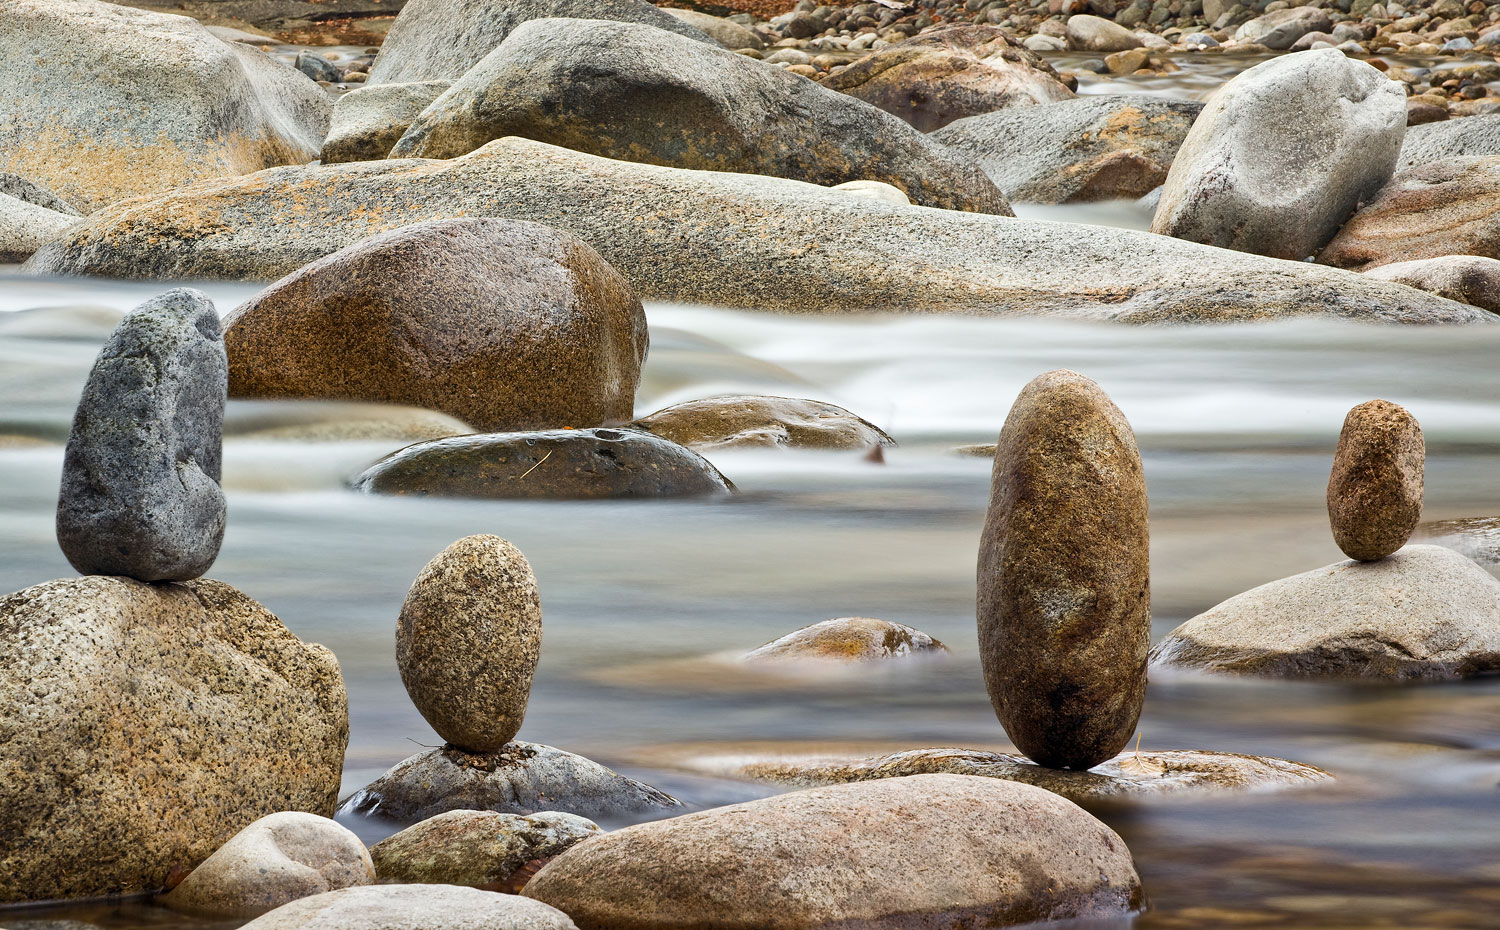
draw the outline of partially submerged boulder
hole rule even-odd
[[[420,82],[367,85],[359,87],[340,97],[334,106],[329,129],[320,153],[321,163],[328,164],[384,159],[422,111],[452,86],[449,80],[433,80]]]
[[[369,850],[376,872],[383,883],[446,884],[517,893],[539,864],[580,842],[603,833],[591,820],[553,810],[525,816],[492,811],[456,810],[430,817],[377,843]]]
[[[332,891],[291,902],[244,925],[252,930],[462,930],[578,930],[564,913],[541,903],[513,895],[447,885],[416,884],[368,886]]]
[[[840,406],[807,399],[754,395],[726,395],[674,404],[635,421],[630,425],[695,450],[762,447],[843,450],[860,450],[894,443],[884,431]]]
[[[1380,265],[1463,254],[1500,259],[1500,155],[1479,157],[1454,157],[1428,163],[1397,173],[1371,200],[1352,217],[1318,255],[1319,263],[1364,271]]]
[[[749,662],[802,661],[862,662],[900,659],[913,656],[946,654],[948,650],[944,644],[920,630],[883,620],[861,617],[845,617],[826,620],[792,632],[745,654],[742,659]]]

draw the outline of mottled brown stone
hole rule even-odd
[[[1377,399],[1358,405],[1348,412],[1341,432],[1327,489],[1327,505],[1335,542],[1345,554],[1357,560],[1374,561],[1394,553],[1406,543],[1420,520],[1423,497],[1425,446],[1420,424],[1409,412],[1397,404]]]
[[[878,619],[861,617],[845,617],[826,620],[792,632],[749,652],[742,658],[747,661],[812,660],[847,662],[881,661],[921,654],[947,654],[947,647],[924,632],[904,625]]]
[[[459,885],[516,893],[529,877],[528,865],[557,856],[576,843],[603,833],[592,821],[570,814],[553,811],[524,816],[493,811],[457,810],[431,817],[383,840],[369,849],[381,883],[425,883]]]
[[[689,401],[664,408],[636,421],[631,425],[693,449],[760,447],[859,450],[894,442],[884,431],[846,409],[831,404],[807,399],[754,395],[730,395]]]
[[[1363,271],[1380,265],[1454,255],[1473,255],[1500,259],[1500,156],[1446,158],[1400,171],[1341,228],[1316,257],[1320,263]]]
[[[1129,422],[1096,383],[1074,372],[1058,369],[1039,376],[1023,389],[1001,430],[994,461],[991,496],[979,555],[978,616],[980,651],[987,686],[995,711],[1015,745],[1040,764],[1058,768],[1087,769],[1119,753],[1133,733],[1144,699],[1150,623],[1147,496],[1140,458]]]

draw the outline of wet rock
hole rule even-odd
[[[454,810],[485,810],[526,815],[555,810],[595,820],[667,810],[680,806],[678,800],[650,786],[621,775],[586,758],[545,745],[516,741],[493,753],[471,754],[450,746],[429,750],[405,759],[343,802],[339,812],[376,816],[412,823]]]
[[[230,395],[245,398],[328,398],[403,403],[440,410],[484,430],[591,426],[629,421],[649,335],[641,303],[627,283],[589,247],[571,234],[533,223],[497,219],[461,218],[406,226],[370,238],[314,262],[268,287],[225,318]]]
[[[934,133],[933,137],[956,151],[970,156],[1011,200],[1036,203],[1060,203],[1141,197],[1163,183],[1176,152],[1204,104],[1145,96],[1113,95],[1084,97],[1030,107],[997,111],[960,120]]]
[[[338,82],[340,78],[340,72],[333,64],[321,56],[305,50],[298,52],[293,67],[315,81],[334,83]]]
[[[1132,74],[1139,70],[1147,68],[1150,62],[1149,52],[1143,48],[1137,48],[1110,54],[1105,59],[1106,68],[1110,74]]]
[[[25,260],[44,244],[60,237],[79,222],[77,217],[45,208],[0,192],[0,262],[20,262]]]
[[[331,815],[336,802],[348,734],[346,694],[336,660],[326,648],[302,643],[263,607],[226,584],[208,580],[154,586],[124,578],[96,576],[47,582],[0,599],[0,794],[0,903],[158,891],[174,869],[194,867],[247,824],[266,814],[292,810]]]
[[[1108,20],[1092,15],[1081,14],[1069,17],[1066,24],[1066,39],[1069,50],[1102,53],[1111,53],[1141,47],[1142,40],[1128,29]]]
[[[1335,542],[1348,557],[1363,561],[1374,561],[1394,553],[1404,545],[1419,522],[1422,508],[1425,446],[1420,426],[1414,417],[1401,406],[1382,400],[1372,400],[1352,408],[1344,421],[1327,490],[1327,504]]]
[[[461,810],[440,814],[414,825],[376,844],[369,850],[380,880],[387,883],[440,884],[470,886],[494,891],[519,892],[535,863],[555,857],[575,844],[603,833],[592,821],[574,815],[552,811],[525,816],[489,811]]]
[[[206,178],[245,174],[275,165],[307,162],[315,157],[328,123],[330,101],[316,83],[253,47],[220,41],[194,20],[142,11],[95,0],[15,0],[0,6],[0,61],[46,63],[27,67],[25,79],[0,82],[0,111],[8,116],[0,128],[0,171],[21,173],[88,213],[127,197],[158,193]],[[110,75],[112,80],[78,80],[80,75]]]
[[[1408,288],[1308,265],[1228,252],[1136,231],[1084,226],[1069,228],[1068,263],[1057,262],[1057,224],[900,206],[782,179],[616,162],[512,137],[452,161],[403,161],[279,169],[248,178],[230,179],[104,211],[38,252],[24,267],[34,273],[124,277],[274,278],[386,228],[455,215],[497,215],[549,223],[578,235],[601,253],[645,298],[782,312],[857,313],[898,305],[906,312],[942,312],[1147,322],[1223,322],[1320,315],[1392,322],[1493,322],[1493,315]]]
[[[226,385],[226,359],[217,312],[203,293],[182,287],[153,298],[125,316],[98,355],[75,413],[64,459],[56,527],[59,544],[71,564],[82,574],[127,576],[145,581],[184,580],[200,576],[215,562],[223,536],[227,511],[221,480],[221,437]]]
[[[929,206],[1010,215],[1008,203],[984,174],[888,114],[792,74],[717,47],[643,25],[595,20],[546,19],[522,23],[501,45],[426,109],[392,150],[392,157],[450,158],[465,154],[494,139],[516,135],[606,157],[684,168],[769,175],[828,185],[869,177],[899,186],[916,202]]]
[[[1169,172],[1152,225],[1153,232],[1274,257],[1300,260],[1316,252],[1362,202],[1379,190],[1395,165],[1405,127],[1405,98],[1400,86],[1375,69],[1336,50],[1316,50],[1278,57],[1251,68],[1228,82],[1205,107],[1185,139]]]
[[[1424,124],[1420,129],[1412,127],[1407,131],[1398,161],[1399,168],[1405,169],[1448,158],[1465,157],[1500,156],[1500,114],[1483,114],[1439,124],[1435,123]]]
[[[418,884],[368,886],[329,892],[289,903],[243,926],[252,930],[472,930],[576,930],[575,924],[562,911],[515,895],[443,885]]]
[[[1353,216],[1318,255],[1319,263],[1365,271],[1375,266],[1454,255],[1473,255],[1500,259],[1500,156],[1448,158],[1401,171]]]
[[[0,193],[38,207],[72,217],[80,216],[79,211],[50,190],[20,175],[7,172],[0,172]]]
[[[887,433],[844,408],[814,400],[756,395],[724,395],[672,405],[635,421],[632,426],[695,450],[760,447],[841,450],[859,450],[893,443]]]
[[[1449,680],[1500,671],[1500,583],[1464,555],[1436,546],[1412,545],[1379,562],[1345,561],[1263,585],[1228,600],[1176,628],[1151,650],[1152,665],[1279,678],[1321,678],[1387,680]]]
[[[714,41],[699,30],[642,0],[408,0],[392,27],[369,74],[368,84],[417,82],[435,80],[456,81],[504,41],[521,24],[530,20],[557,17],[641,23],[707,43]]]
[[[542,617],[536,580],[523,554],[507,541],[492,535],[473,535],[456,541],[432,559],[415,579],[401,608],[396,637],[396,658],[402,680],[415,706],[437,733],[450,744],[476,754],[498,750],[515,737],[524,717],[542,640]]]
[[[765,43],[755,31],[745,26],[727,19],[688,9],[662,8],[662,11],[707,35],[723,47],[730,50],[747,49],[759,50],[765,48]]]
[[[752,662],[794,660],[814,660],[848,662],[882,661],[924,654],[945,654],[949,651],[945,645],[920,630],[883,620],[860,617],[847,617],[826,620],[792,632],[745,654],[743,660]]]
[[[1500,259],[1463,255],[1452,255],[1435,258],[1399,262],[1378,266],[1364,273],[1370,276],[1399,283],[1426,291],[1448,299],[1470,304],[1500,314]]]
[[[1257,43],[1273,50],[1287,50],[1309,33],[1329,33],[1334,27],[1328,13],[1323,10],[1309,7],[1294,7],[1269,13],[1251,20],[1240,26],[1233,36],[1236,41]]]
[[[174,908],[206,916],[254,916],[300,898],[349,887],[371,884],[376,875],[369,851],[353,832],[329,819],[305,812],[283,812],[265,816],[244,828],[195,869],[161,901]]]
[[[958,926],[962,921],[997,927],[1040,920],[1121,915],[1140,906],[1142,891],[1129,853],[1120,837],[1073,803],[1029,785],[951,775],[924,775],[805,790],[625,828],[576,846],[543,868],[523,890],[523,895],[562,908],[583,928],[617,926],[626,918],[639,927],[710,926],[728,928],[860,926]],[[943,850],[941,870],[931,868],[936,849]]]
[[[409,83],[367,84],[341,96],[334,106],[330,127],[319,158],[325,164],[384,159],[421,112],[452,85],[448,80]]]
[[[1072,98],[1073,94],[1045,61],[998,27],[979,25],[943,26],[874,52],[823,80],[823,86],[867,102],[905,120],[920,131],[929,132],[961,118],[1008,107],[1022,107]]]
[[[1098,385],[1077,373],[1060,369],[1038,376],[1021,391],[1001,431],[994,462],[991,496],[979,555],[978,610],[980,656],[992,705],[1014,744],[1038,763],[1055,768],[1087,769],[1116,755],[1134,733],[1144,699],[1150,630],[1147,500],[1139,453],[1129,423]]]

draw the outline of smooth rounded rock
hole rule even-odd
[[[859,617],[846,617],[826,620],[792,632],[745,654],[742,660],[751,662],[797,660],[848,662],[884,661],[926,654],[947,654],[947,646],[922,631],[900,624],[878,619]]]
[[[452,86],[450,81],[435,80],[420,82],[364,85],[338,98],[334,106],[330,126],[320,153],[321,163],[329,164],[384,159],[422,111]]]
[[[1500,156],[1446,158],[1401,171],[1358,211],[1318,255],[1319,263],[1363,271],[1382,265],[1454,255],[1472,255],[1500,259]]]
[[[1069,17],[1066,23],[1066,40],[1069,50],[1100,53],[1112,53],[1142,47],[1142,40],[1128,29],[1109,20],[1094,15],[1080,14]]]
[[[1500,314],[1500,259],[1467,255],[1450,255],[1433,258],[1398,262],[1377,266],[1363,273],[1369,276],[1411,286],[1448,299],[1462,302]]]
[[[428,818],[377,843],[369,851],[382,883],[444,884],[476,887],[492,891],[518,892],[541,862],[553,858],[579,842],[603,833],[591,820],[553,810],[525,816],[491,811],[458,810]]]
[[[1295,7],[1288,9],[1274,11],[1250,20],[1239,27],[1232,38],[1241,42],[1253,42],[1274,50],[1287,50],[1308,34],[1317,33],[1327,33],[1334,27],[1329,15],[1325,10],[1306,7]]]
[[[1327,505],[1335,542],[1348,557],[1363,561],[1374,561],[1394,553],[1405,544],[1421,519],[1426,444],[1416,419],[1401,406],[1382,400],[1372,400],[1350,409],[1342,428],[1327,489]]]
[[[562,912],[541,903],[513,895],[446,885],[417,884],[369,886],[332,891],[289,903],[243,925],[250,930],[577,930],[575,924]]]
[[[1134,733],[1144,699],[1150,631],[1149,548],[1146,487],[1134,435],[1124,416],[1096,383],[1074,372],[1058,369],[1039,376],[1024,388],[1008,415],[996,446],[990,499],[978,562],[978,617],[980,656],[992,705],[1014,744],[1037,763],[1054,768],[1088,769],[1118,754]]]
[[[475,535],[456,541],[432,559],[415,579],[401,608],[396,637],[396,659],[403,683],[417,709],[440,736],[450,744],[476,754],[496,750],[512,740],[522,724],[541,647],[542,619],[537,583],[523,554],[507,541],[492,535]]]
[[[57,538],[67,560],[82,574],[123,575],[144,581],[187,580],[204,574],[216,559],[225,529],[226,503],[220,483],[227,366],[219,318],[211,302],[201,292],[181,287],[153,298],[125,316],[99,353],[76,409],[64,459],[57,518]]]
[[[636,420],[633,426],[692,449],[747,448],[759,447],[858,450],[893,443],[890,437],[881,429],[843,408],[815,400],[757,395],[727,395],[678,403]]]
[[[28,258],[46,243],[62,236],[80,221],[77,217],[41,206],[4,193],[0,193],[0,262],[20,262]]]
[[[80,212],[50,190],[21,175],[10,172],[0,172],[0,193],[51,211],[73,217],[79,216]]]
[[[761,50],[765,47],[764,41],[754,30],[730,20],[689,9],[678,9],[662,7],[662,11],[695,28],[713,39],[724,48],[732,50],[747,49]]]

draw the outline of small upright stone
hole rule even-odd
[[[82,574],[126,576],[149,582],[192,579],[204,574],[216,558],[224,533],[227,505],[220,485],[222,425],[227,391],[227,363],[219,318],[206,295],[180,287],[147,301],[124,318],[101,351],[85,385],[66,448],[57,518],[57,538],[68,561]]]
[[[1346,555],[1359,561],[1376,561],[1394,553],[1407,542],[1420,519],[1423,499],[1425,447],[1422,431],[1416,419],[1400,405],[1377,399],[1358,405],[1348,412],[1341,432],[1327,490],[1327,505],[1335,542]]]
[[[1144,699],[1150,621],[1147,496],[1140,458],[1129,422],[1096,383],[1072,371],[1058,370],[1040,375],[1022,390],[1002,429],[995,454],[991,494],[978,563],[978,634],[987,688],[1000,721],[1017,747],[1039,764],[1056,768],[1088,769],[1118,754],[1134,731]]]
[[[430,561],[414,582],[401,610],[397,631],[396,654],[400,674],[413,703],[441,737],[454,746],[477,754],[497,750],[514,738],[522,723],[540,650],[542,626],[539,596],[534,577],[524,555],[507,541],[492,535],[477,535],[458,540]]]

